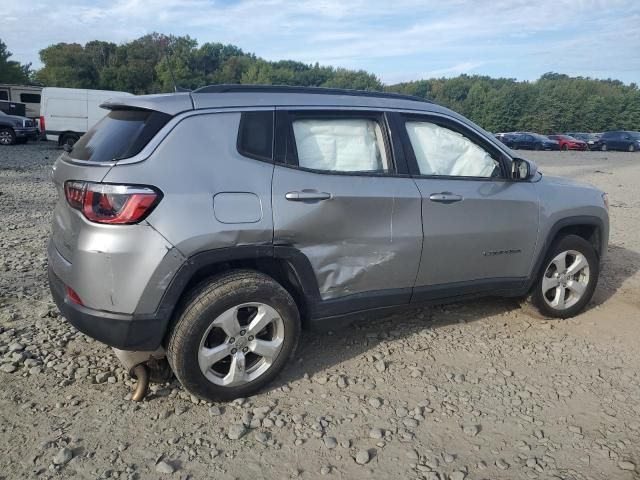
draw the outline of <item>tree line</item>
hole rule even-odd
[[[170,36],[154,33],[123,44],[95,40],[82,45],[75,43],[61,43],[49,46],[39,52],[43,67],[37,71],[11,60],[5,44],[0,41],[0,83],[20,83],[33,82],[46,86],[116,90],[140,94],[174,91],[174,84],[190,89],[216,83],[249,84],[274,84],[346,88],[403,93],[425,98],[463,114],[489,131],[531,130],[543,133],[574,131],[601,131],[615,129],[640,130],[640,91],[637,85],[609,79],[601,80],[548,73],[533,82],[473,75],[421,80],[390,85],[383,84],[377,76],[362,70],[352,70],[288,60],[268,61],[235,46],[209,42],[200,45],[188,36]]]

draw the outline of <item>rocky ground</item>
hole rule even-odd
[[[343,331],[303,336],[296,360],[270,389],[254,397],[225,404],[208,404],[191,397],[176,382],[153,386],[151,394],[139,405],[128,400],[132,385],[110,350],[76,332],[57,313],[46,287],[46,243],[55,193],[49,181],[50,166],[59,152],[46,143],[0,148],[0,431],[0,479],[49,478],[214,478],[218,479],[397,478],[438,480],[489,479],[639,479],[640,465],[640,357],[637,347],[640,330],[640,154],[592,153],[527,153],[547,173],[567,175],[594,183],[610,193],[612,224],[611,243],[598,289],[589,310],[573,320],[547,321],[516,301],[494,299],[414,310],[386,317],[364,319]]]

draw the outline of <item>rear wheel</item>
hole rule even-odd
[[[63,147],[66,151],[70,151],[79,138],[76,134],[64,134],[60,140],[60,146]]]
[[[14,131],[10,128],[1,128],[0,131],[0,145],[11,145],[15,143],[16,141],[16,137]]]
[[[188,391],[204,399],[212,401],[228,400],[253,394],[277,376],[287,363],[294,352],[300,332],[300,320],[296,305],[290,294],[273,279],[261,273],[252,271],[235,271],[214,278],[199,288],[189,297],[170,335],[167,348],[167,357],[177,378]]]
[[[595,289],[599,272],[599,265],[596,253],[592,245],[583,238],[575,235],[567,235],[556,242],[552,247],[545,261],[542,273],[536,283],[533,298],[534,302],[542,314],[550,317],[567,318],[574,316],[584,309],[591,298]]]

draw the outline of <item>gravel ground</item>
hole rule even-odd
[[[440,480],[489,479],[640,479],[640,356],[638,350],[640,307],[640,154],[608,153],[527,153],[545,173],[566,175],[593,183],[610,193],[612,224],[611,243],[598,289],[589,310],[575,319],[549,322],[518,301],[493,299],[413,310],[381,318],[364,320],[338,333],[304,334],[296,360],[265,393],[226,404],[208,404],[191,397],[177,383],[155,384],[144,403],[129,402],[132,384],[109,349],[77,332],[58,316],[46,287],[46,244],[55,193],[49,179],[50,166],[59,152],[46,143],[0,148],[0,383],[0,479],[49,478],[230,478],[398,478]]]

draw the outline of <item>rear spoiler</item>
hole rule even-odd
[[[99,107],[110,110],[135,109],[142,109],[156,111],[174,116],[182,112],[195,109],[194,108],[190,93],[184,92],[178,93],[134,96],[124,96],[112,98],[102,103]]]

